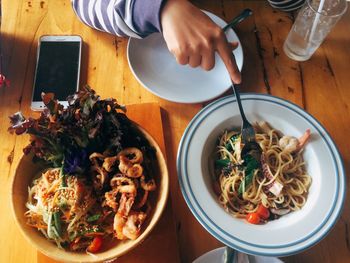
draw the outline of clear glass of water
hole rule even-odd
[[[305,4],[299,12],[297,17],[287,37],[283,47],[284,51],[289,58],[299,61],[308,60],[320,45],[336,23],[347,10],[347,4],[346,0],[306,0]]]

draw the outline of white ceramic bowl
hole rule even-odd
[[[280,130],[285,134],[299,137],[310,127],[312,136],[306,147],[303,155],[308,173],[313,178],[306,203],[300,211],[290,213],[278,219],[263,225],[256,225],[250,224],[243,219],[234,218],[221,207],[212,188],[212,173],[214,164],[213,155],[218,137],[227,129],[240,129],[241,120],[235,98],[230,96],[215,101],[207,106],[193,118],[182,137],[178,152],[177,165],[179,181],[182,192],[188,206],[194,215],[207,231],[223,243],[244,253],[268,256],[284,256],[300,252],[315,244],[325,237],[335,223],[339,216],[343,205],[345,192],[345,174],[341,158],[335,145],[326,131],[317,120],[296,105],[273,96],[258,94],[242,94],[241,98],[246,115],[251,122],[264,120],[270,123],[272,127]]]
[[[282,261],[275,257],[250,256],[243,254],[240,255],[238,251],[234,251],[235,255],[233,261],[229,263],[247,262],[264,263],[283,263]],[[222,261],[225,251],[225,247],[221,247],[210,251],[204,254],[192,262],[193,263],[205,263],[224,262]]]
[[[42,167],[33,163],[31,156],[23,156],[17,168],[13,179],[11,191],[11,202],[16,222],[25,238],[39,251],[49,257],[62,262],[101,262],[114,259],[126,253],[141,243],[151,232],[160,218],[166,204],[169,188],[169,178],[165,159],[157,143],[145,130],[138,126],[145,137],[156,150],[157,162],[157,174],[154,175],[157,185],[157,189],[154,196],[151,201],[152,209],[143,227],[141,235],[135,240],[115,241],[113,246],[93,256],[89,255],[84,252],[70,252],[59,248],[53,243],[48,240],[38,231],[32,227],[28,226],[24,214],[27,210],[25,204],[28,199],[28,187],[32,182],[33,178],[42,170]]]

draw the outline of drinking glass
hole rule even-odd
[[[305,4],[299,12],[297,17],[285,41],[283,48],[287,56],[295,60],[300,61],[308,60],[320,45],[336,23],[346,11],[347,7],[347,3],[346,0],[306,0]]]

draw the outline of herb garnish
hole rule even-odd
[[[258,168],[260,164],[255,158],[248,154],[244,157],[245,172],[245,176],[244,179],[241,183],[239,187],[238,192],[240,194],[244,193],[246,189],[252,182],[254,174],[254,171]]]

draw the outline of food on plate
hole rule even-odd
[[[113,99],[102,100],[92,89],[87,87],[68,98],[69,106],[65,109],[54,98],[53,94],[43,94],[43,100],[47,108],[43,111],[38,119],[30,118],[26,119],[21,113],[17,113],[10,117],[12,126],[8,129],[17,134],[30,134],[30,143],[24,150],[25,154],[33,153],[33,161],[40,162],[43,166],[42,171],[33,179],[32,184],[28,186],[28,200],[26,204],[27,210],[25,214],[28,225],[37,229],[48,239],[56,243],[58,247],[73,251],[85,251],[89,253],[97,253],[110,245],[113,240],[136,240],[141,233],[146,220],[149,216],[153,205],[151,195],[158,188],[154,177],[156,156],[155,150],[134,123],[128,119],[124,113],[125,109]]]
[[[234,131],[225,131],[219,139],[217,147],[217,158],[215,161],[215,171],[214,190],[218,197],[219,201],[228,212],[236,217],[246,218],[249,223],[258,224],[276,219],[292,211],[301,209],[304,205],[306,201],[309,188],[311,184],[311,178],[307,173],[302,154],[305,146],[310,136],[310,131],[309,129],[299,138],[284,135],[279,131],[274,129],[266,122],[261,122],[254,125],[256,132],[256,140],[262,150],[262,154],[258,157],[248,153],[242,157],[241,152],[243,145],[241,141],[241,133]]]

